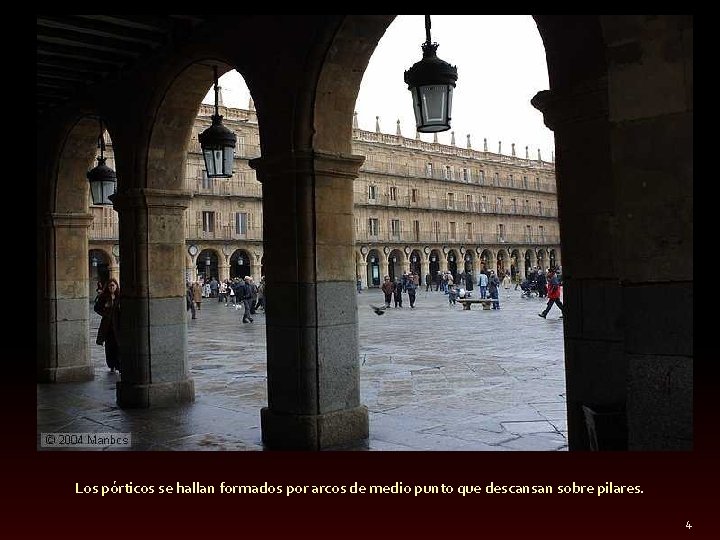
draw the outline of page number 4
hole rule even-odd
[[[691,529],[692,527],[692,526],[688,520],[686,523],[686,528]]]

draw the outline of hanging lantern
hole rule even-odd
[[[98,140],[98,147],[100,150],[100,155],[97,159],[98,165],[94,168],[87,172],[86,176],[90,184],[91,193],[94,205],[111,205],[113,204],[109,197],[115,193],[117,180],[115,171],[106,165],[106,159],[104,156],[105,145],[104,138],[104,129],[102,120],[100,118],[100,134]]]
[[[416,120],[416,128],[418,132],[427,133],[446,131],[450,129],[453,90],[458,77],[457,68],[440,59],[436,55],[436,51],[439,45],[431,42],[430,31],[430,15],[425,15],[426,42],[422,44],[423,58],[404,73],[404,80],[412,94],[413,102],[413,108]]]
[[[222,124],[222,117],[218,110],[218,88],[217,66],[213,66],[214,74],[215,108],[215,113],[212,117],[212,125],[198,136],[201,146],[208,178],[232,178],[234,151],[236,143],[236,135]]]

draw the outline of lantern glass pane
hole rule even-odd
[[[413,102],[413,109],[415,116],[416,126],[418,127],[422,125],[422,115],[420,102],[418,97],[419,95],[419,88],[413,88],[411,91]]]
[[[223,176],[223,153],[222,149],[213,149],[213,167],[214,175],[219,176]]]
[[[227,146],[224,149],[224,154],[223,173],[228,177],[232,175],[233,168],[234,148]]]
[[[213,151],[214,150],[210,149],[203,150],[203,155],[205,163],[207,173],[208,177],[215,177],[216,175],[215,162],[213,158]]]
[[[422,98],[423,124],[446,124],[446,95],[447,85],[431,85],[420,87]]]

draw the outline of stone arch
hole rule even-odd
[[[86,174],[93,166],[100,132],[97,109],[85,107],[72,114],[59,117],[38,129],[38,146],[43,141],[43,147],[37,149],[45,158],[38,161],[38,176],[40,183],[40,197],[39,210],[42,221],[37,244],[40,269],[40,284],[38,290],[38,350],[37,377],[39,382],[64,382],[90,380],[95,377],[91,363],[88,339],[70,339],[74,336],[87,335],[89,326],[89,300],[95,297],[95,284],[90,284],[91,269],[89,255],[88,230],[92,223],[92,215],[89,211],[89,187]],[[56,315],[57,311],[64,313],[61,321]]]
[[[424,257],[420,249],[413,249],[409,256],[409,263],[410,271],[418,275],[421,281],[425,279],[422,271],[422,263]]]
[[[245,276],[253,276],[253,270],[254,268],[252,255],[247,249],[241,248],[235,250],[230,257],[230,279],[237,277],[243,280]]]

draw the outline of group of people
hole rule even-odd
[[[458,298],[468,295],[473,288],[473,280],[469,271],[457,274],[458,284],[450,271],[442,272],[438,271],[434,279],[429,272],[425,277],[426,291],[431,290],[434,283],[436,291],[441,290],[448,295],[448,301],[451,306],[456,304]],[[385,307],[390,308],[393,301],[396,308],[402,308],[402,294],[407,291],[411,308],[415,308],[416,293],[419,282],[419,276],[411,272],[404,272],[402,277],[393,281],[387,274],[381,287],[385,301]],[[528,277],[536,283],[541,297],[548,297],[547,308],[538,315],[544,319],[554,304],[564,313],[564,308],[560,299],[561,291],[561,279],[559,273],[555,269],[551,268],[545,273],[539,268],[533,268]],[[496,274],[494,270],[482,270],[479,274],[477,285],[479,289],[479,297],[493,299],[491,309],[500,309],[499,289],[502,285],[507,291],[511,288],[511,275],[507,270],[501,280]]]
[[[411,310],[415,307],[417,288],[419,284],[419,276],[413,272],[404,272],[401,278],[392,281],[388,275],[384,276],[384,281],[381,288],[385,298],[385,307],[389,309],[391,301],[394,301],[394,308],[402,308],[402,294],[407,293]]]
[[[221,284],[213,277],[209,283],[209,297],[217,297],[219,302],[225,301],[225,306],[234,305],[236,309],[244,308],[242,323],[251,323],[255,320],[252,317],[261,306],[265,310],[264,296],[265,284],[264,275],[259,285],[255,284],[252,276],[246,276],[241,280],[238,276],[232,280],[224,280]],[[187,308],[192,314],[192,319],[196,319],[196,309],[200,311],[203,294],[203,288],[208,285],[195,282],[186,284],[186,298]]]

